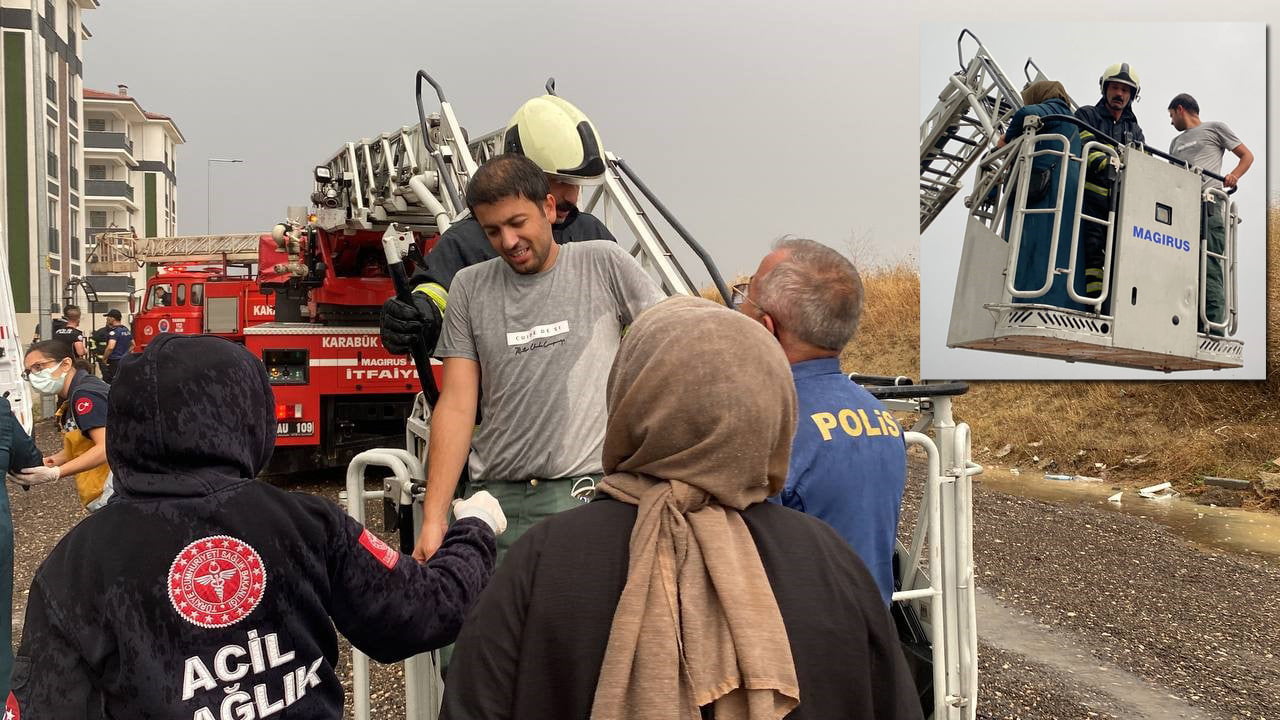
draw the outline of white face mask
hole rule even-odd
[[[55,377],[52,372],[59,366],[55,366],[36,372],[30,374],[29,381],[35,390],[41,394],[50,395],[55,395],[62,389],[67,376]]]

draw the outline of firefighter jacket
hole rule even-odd
[[[342,717],[343,689],[336,673],[339,632],[377,661],[389,662],[450,643],[494,567],[494,535],[481,520],[457,521],[430,562],[423,565],[389,547],[324,498],[291,493],[252,479],[271,456],[275,432],[271,389],[262,363],[241,346],[210,336],[164,335],[122,362],[111,396],[109,460],[115,472],[117,498],[71,530],[37,571],[31,590],[10,701],[21,718],[190,718],[197,720]]]
[[[1134,141],[1144,143],[1145,139],[1142,130],[1132,109],[1132,103],[1125,108],[1119,120],[1115,120],[1106,104],[1104,98],[1093,106],[1084,106],[1077,109],[1075,114],[1078,118],[1104,134],[1117,141],[1123,143]],[[1091,132],[1085,140],[1093,138]],[[1082,136],[1086,133],[1082,129]]]

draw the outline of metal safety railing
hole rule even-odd
[[[378,448],[361,452],[352,459],[347,469],[345,494],[348,513],[359,523],[366,524],[366,502],[376,500],[389,500],[398,507],[420,507],[421,482],[414,479],[425,477],[423,464],[412,452],[398,448]],[[404,661],[405,714],[409,720],[433,719],[438,715],[443,691],[438,650],[413,656]],[[367,720],[371,717],[370,700],[369,657],[352,647],[353,699],[353,717],[357,720]],[[382,490],[365,490],[365,471],[372,467],[388,468],[392,474],[385,482]],[[414,520],[407,529],[415,536],[421,520],[420,513],[414,513]]]
[[[1206,188],[1205,193],[1206,200],[1201,225],[1200,277],[1198,300],[1198,310],[1201,326],[1210,331],[1218,330],[1233,336],[1236,331],[1238,319],[1237,307],[1236,256],[1237,229],[1239,222],[1236,207],[1225,190],[1218,188]],[[1217,322],[1208,316],[1209,275],[1210,265],[1216,261],[1221,272],[1222,319]],[[1220,253],[1210,249],[1210,213],[1221,214],[1225,245]]]
[[[904,436],[905,442],[926,452],[927,470],[909,546],[899,542],[900,589],[891,596],[895,603],[905,603],[919,615],[928,635],[932,660],[933,717],[937,720],[973,720],[976,716],[978,672],[975,572],[972,537],[973,518],[972,477],[982,472],[982,467],[972,461],[969,425],[953,421],[951,397],[968,391],[964,382],[914,386],[893,378],[893,387],[867,385],[867,390],[882,400],[890,410],[914,413],[919,418]],[[850,375],[851,380],[884,382],[889,379]]]

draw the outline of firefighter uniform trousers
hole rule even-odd
[[[1082,204],[1082,215],[1106,222],[1110,211],[1112,194],[1115,188],[1115,173],[1108,154],[1095,149],[1086,157],[1085,186]],[[1079,235],[1080,239],[1080,257],[1083,261],[1085,281],[1084,295],[1096,298],[1102,291],[1107,232],[1106,226],[1082,218]],[[1094,139],[1094,133],[1082,128],[1080,135],[1082,144]]]

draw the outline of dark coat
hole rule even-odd
[[[72,529],[38,570],[30,592],[22,643],[12,683],[23,718],[217,718],[256,705],[256,717],[340,718],[344,693],[336,672],[339,631],[374,659],[387,662],[450,643],[493,568],[494,535],[480,520],[456,522],[430,563],[422,566],[385,545],[327,499],[287,492],[252,479],[271,456],[275,435],[272,395],[262,363],[240,346],[214,337],[165,335],[123,361],[110,397],[108,458],[115,472],[116,499]]]
[[[1077,109],[1075,115],[1095,129],[1122,143],[1130,141],[1145,142],[1143,132],[1133,111],[1131,103],[1125,108],[1119,120],[1114,118],[1104,99],[1100,99],[1094,106],[1083,106]]]
[[[1065,190],[1062,214],[1056,222],[1049,214],[1033,214],[1024,216],[1014,286],[1017,290],[1034,290],[1043,286],[1050,262],[1060,269],[1068,267],[1078,184],[1080,180],[1078,163],[1070,162],[1062,173],[1063,158],[1045,153],[1033,159],[1028,209],[1050,208],[1056,204],[1060,186],[1065,178]],[[1055,98],[1039,104],[1023,106],[1011,118],[1005,139],[1012,139],[1022,134],[1026,116],[1071,115],[1070,108],[1065,101]],[[1069,299],[1065,275],[1055,274],[1047,294],[1034,298],[1014,298],[1014,302],[1041,303],[1069,309],[1083,310],[1088,307]],[[1073,156],[1079,157],[1082,145],[1079,130],[1075,124],[1061,120],[1051,120],[1039,129],[1039,134],[1058,134],[1067,138],[1067,147]],[[1041,140],[1036,143],[1036,150],[1063,150],[1063,144],[1055,140]],[[1056,253],[1050,256],[1051,242],[1054,234],[1059,238]],[[1077,267],[1084,268],[1082,260]]]
[[[41,465],[43,457],[30,436],[24,430],[18,420],[13,414],[7,398],[0,398],[0,470],[12,472]]]
[[[531,528],[512,548],[470,615],[457,644],[446,684],[441,720],[588,718],[616,606],[627,579],[630,536],[638,508],[610,499],[599,499],[586,506],[560,513]],[[888,720],[921,717],[920,705],[891,620],[874,580],[846,542],[821,521],[773,503],[758,503],[741,513],[755,542],[782,615],[795,664],[801,701],[788,719],[873,718]]]

